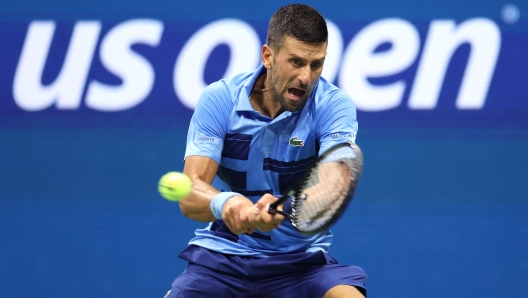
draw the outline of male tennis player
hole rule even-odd
[[[194,181],[191,195],[180,203],[182,213],[193,220],[210,223],[205,229],[196,229],[196,235],[179,257],[189,262],[188,267],[173,283],[168,297],[366,297],[366,275],[360,267],[339,265],[328,253],[333,234],[329,231],[309,237],[301,234],[280,214],[270,215],[265,207],[276,200],[295,180],[307,162],[333,145],[347,141],[354,142],[357,130],[356,109],[348,95],[321,77],[326,52],[328,35],[325,19],[311,6],[295,4],[283,7],[274,13],[269,24],[267,45],[261,47],[262,66],[253,71],[211,84],[201,95],[190,124],[187,142],[184,172]]]

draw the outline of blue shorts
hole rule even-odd
[[[174,280],[170,294],[166,297],[254,297],[314,297],[321,298],[331,288],[338,285],[349,285],[354,286],[366,296],[366,290],[365,286],[367,277],[364,271],[356,266],[346,266],[338,265],[336,260],[326,253],[320,252],[307,252],[281,255],[264,258],[254,258],[232,255],[226,255],[200,247],[191,245],[178,256],[189,262],[188,266],[182,274]]]

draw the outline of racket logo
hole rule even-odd
[[[304,140],[299,140],[297,136],[290,138],[289,143],[290,146],[295,147],[303,147],[304,145]]]

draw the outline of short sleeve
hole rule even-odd
[[[319,107],[318,116],[317,136],[318,136],[320,147],[319,154],[323,153],[331,147],[339,143],[348,142],[356,143],[355,142],[358,129],[358,124],[356,116],[356,108],[351,98],[343,91],[338,89],[328,94],[328,98],[323,106]]]
[[[203,92],[200,97],[190,122],[187,138],[185,157],[198,155],[208,157],[220,163],[221,156],[224,138],[228,129],[230,116],[234,105],[227,87],[222,80],[208,86]]]

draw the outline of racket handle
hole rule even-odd
[[[270,210],[277,210],[278,206],[285,203],[285,202],[293,196],[294,192],[288,192],[288,193],[283,195],[276,201],[270,204],[268,204],[267,209],[268,213],[269,211]]]
[[[290,218],[288,214],[284,212],[277,209],[275,208],[277,207],[273,206],[277,204],[275,203],[271,204],[269,204],[266,206],[266,210],[269,214],[274,215],[278,214],[282,215],[287,218]]]

